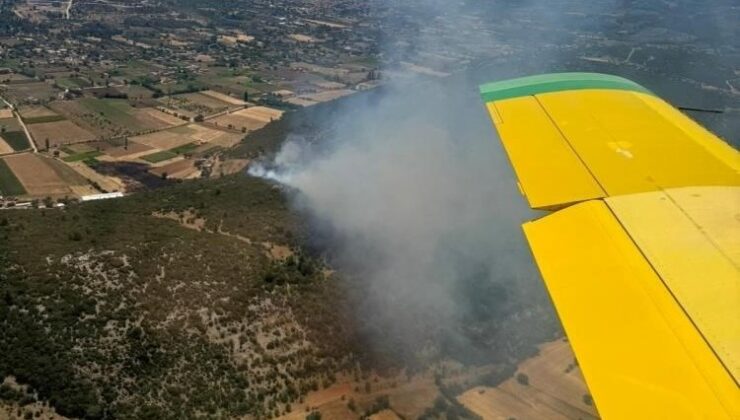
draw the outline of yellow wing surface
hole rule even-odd
[[[481,85],[481,93],[519,181],[520,189],[532,208],[552,212],[524,225],[524,232],[601,416],[606,419],[740,419],[740,188],[740,153],[637,83],[619,77],[588,73],[563,73],[517,79]]]

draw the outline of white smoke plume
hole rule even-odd
[[[413,56],[407,59],[419,65],[448,63],[447,71],[470,60],[473,51],[483,51],[504,67],[483,66],[489,79],[468,80],[472,73],[422,82],[416,77],[397,73],[398,68],[389,69],[404,85],[392,83],[380,93],[344,101],[340,113],[331,115],[331,128],[319,141],[311,142],[296,136],[288,140],[274,159],[251,166],[250,173],[286,185],[296,207],[308,214],[323,233],[331,237],[332,261],[354,280],[349,286],[357,289],[355,313],[360,326],[376,347],[387,353],[409,351],[415,357],[433,357],[446,346],[448,354],[478,346],[489,352],[516,356],[516,342],[533,341],[555,330],[556,322],[518,225],[533,217],[517,190],[514,177],[477,93],[477,84],[497,78],[549,71],[579,71],[578,60],[560,60],[565,49],[576,56],[583,53],[571,47],[579,37],[576,26],[598,34],[610,33],[623,41],[625,51],[640,47],[643,32],[658,24],[670,26],[671,22],[660,19],[667,6],[639,1],[596,1],[450,2],[431,0],[405,1],[395,19],[420,12],[427,23],[408,33],[408,39],[389,39],[384,57]],[[517,61],[506,57],[516,48],[528,59]],[[497,28],[488,29],[480,22],[496,19]],[[371,3],[393,5],[379,0]]]
[[[389,347],[382,351],[397,352],[399,346],[416,354],[427,350],[433,358],[439,350],[439,341],[468,321],[492,323],[498,312],[497,305],[506,306],[520,294],[539,286],[519,229],[520,223],[530,216],[516,188],[512,173],[474,89],[465,93],[449,86],[472,86],[459,80],[446,79],[402,89],[389,88],[377,101],[352,101],[333,121],[332,135],[315,144],[293,136],[272,161],[254,165],[249,170],[252,175],[267,178],[290,187],[295,205],[309,215],[332,236],[334,261],[343,271],[354,274],[359,289],[356,315],[367,322],[358,322],[375,344]],[[393,344],[383,341],[393,336]]]

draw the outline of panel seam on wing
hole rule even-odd
[[[643,259],[660,281],[663,288],[670,296],[673,302],[680,308],[681,312],[689,321],[704,343],[710,350],[715,359],[718,361],[726,373],[737,386],[738,384],[734,377],[700,329],[668,285],[653,263],[640,246],[633,235],[622,222],[609,204],[607,200],[601,199],[605,206]],[[658,312],[696,368],[719,402],[728,414],[732,412],[732,408],[726,405],[722,397],[717,391],[713,382],[706,376],[702,367],[697,361],[672,323],[651,294],[642,286],[642,291],[646,294]],[[624,261],[629,261],[626,257]],[[622,254],[621,248],[619,251]]]
[[[537,95],[533,95],[533,97],[544,113],[568,146],[573,153],[578,159],[597,185],[603,194],[604,197],[609,195],[607,191],[595,175],[592,170],[573,145],[541,101]],[[590,199],[579,201],[580,202],[590,201]],[[575,202],[572,204],[576,204],[579,202]]]

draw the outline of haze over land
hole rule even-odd
[[[0,417],[53,412],[72,418],[315,418],[358,418],[375,414],[387,418],[474,418],[489,397],[546,395],[573,417],[593,418],[595,413],[520,232],[520,222],[536,217],[525,205],[477,92],[478,83],[551,71],[592,71],[617,74],[636,80],[677,105],[724,111],[690,114],[737,146],[740,132],[740,11],[734,1],[497,1],[487,2],[403,1],[113,1],[44,3],[16,0],[0,4],[0,96],[10,103],[0,114],[0,372]],[[79,204],[76,199],[116,191],[126,198]],[[526,386],[515,373],[519,369],[532,377]],[[549,340],[539,359],[527,359]],[[525,417],[527,411],[496,414]]]

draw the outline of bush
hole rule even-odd
[[[527,375],[523,373],[519,373],[516,375],[516,379],[518,383],[522,385],[527,386],[529,385],[529,379]]]

